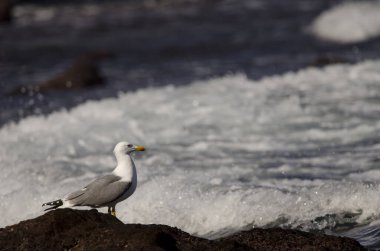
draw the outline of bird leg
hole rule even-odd
[[[116,213],[115,206],[112,206],[111,209],[111,214],[115,217],[116,217]]]
[[[110,214],[115,217],[116,217],[116,213],[115,206],[109,206],[108,209],[108,214]]]

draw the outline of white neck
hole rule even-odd
[[[113,172],[116,175],[122,177],[122,181],[132,181],[132,178],[136,175],[136,171],[134,163],[130,155],[121,153],[121,154],[116,153],[115,155],[117,160],[117,165]]]

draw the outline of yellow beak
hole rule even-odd
[[[145,151],[145,148],[142,146],[135,146],[135,150],[138,151]]]

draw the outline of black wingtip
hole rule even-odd
[[[57,200],[53,201],[45,203],[42,204],[42,207],[47,206],[53,206],[44,210],[45,211],[46,211],[50,210],[55,209],[63,205],[63,204],[62,200]]]

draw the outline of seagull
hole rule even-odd
[[[41,206],[52,206],[48,208],[44,211],[55,209],[59,207],[66,208],[66,207],[87,206],[94,208],[96,208],[108,206],[108,213],[116,217],[116,212],[115,208],[116,204],[130,197],[135,191],[137,184],[137,176],[135,164],[130,154],[135,151],[144,151],[145,147],[131,144],[127,142],[119,142],[114,149],[114,154],[118,164],[111,174],[99,177],[80,190],[68,194],[61,199],[60,199],[45,203]]]

